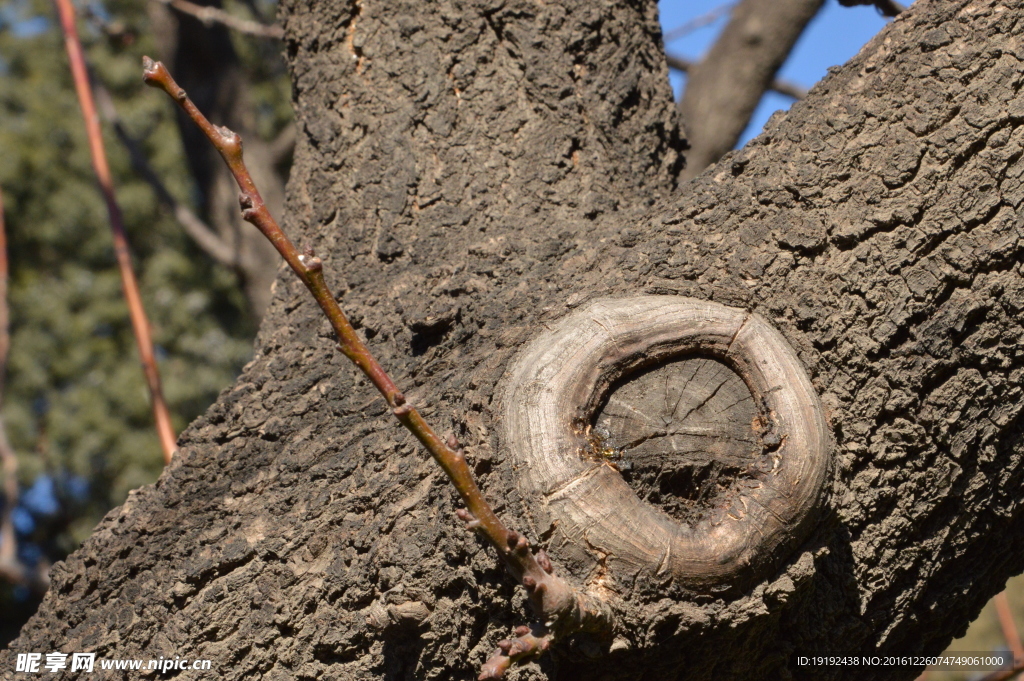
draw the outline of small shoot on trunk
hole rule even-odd
[[[517,633],[517,639],[502,642],[483,668],[480,679],[498,679],[515,662],[531,659],[543,653],[553,640],[580,631],[607,631],[611,626],[610,609],[602,600],[581,592],[555,574],[550,560],[543,551],[534,553],[525,537],[505,526],[483,496],[467,463],[463,449],[454,437],[442,440],[395,384],[359,337],[325,282],[322,262],[310,248],[301,254],[270,214],[243,161],[241,137],[230,130],[210,123],[173,79],[165,66],[146,57],[143,62],[145,83],[166,92],[205,134],[224,160],[239,186],[242,217],[257,228],[271,242],[312,295],[335,331],[339,350],[361,369],[385,399],[395,417],[419,440],[445,472],[467,507],[456,514],[472,529],[481,533],[495,549],[513,577],[524,586],[541,623]]]

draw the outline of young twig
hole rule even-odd
[[[1024,663],[1024,647],[1017,629],[1005,590],[993,597],[993,603],[995,607],[1001,630],[1009,649],[1013,655],[1015,664]]]
[[[537,627],[538,631],[533,631],[530,627],[522,626],[515,629],[517,638],[510,640],[503,640],[498,643],[498,648],[483,665],[478,681],[485,681],[489,679],[500,679],[512,664],[524,660],[528,660],[540,655],[550,646],[551,637],[544,627]]]
[[[207,26],[217,23],[237,32],[264,38],[283,39],[283,30],[280,26],[272,25],[266,25],[234,16],[217,7],[198,5],[187,0],[156,0],[179,11],[194,17]]]
[[[243,218],[254,225],[275,247],[310,292],[331,324],[339,341],[338,349],[360,368],[382,395],[395,416],[424,446],[449,477],[467,507],[457,512],[458,517],[485,536],[497,552],[514,578],[526,588],[532,606],[542,619],[536,634],[526,634],[498,650],[485,666],[480,679],[500,678],[511,662],[540,655],[554,638],[583,630],[605,632],[611,627],[610,610],[603,601],[578,591],[554,573],[553,566],[543,551],[534,553],[525,537],[505,527],[483,496],[466,461],[463,450],[453,435],[444,442],[407,400],[361,340],[326,285],[322,270],[322,261],[310,250],[300,254],[269,213],[242,159],[242,140],[235,132],[210,123],[175,82],[163,64],[146,57],[144,61],[144,81],[168,94],[206,135],[225,161],[241,190],[240,203]]]
[[[165,464],[169,463],[176,448],[176,439],[163,395],[151,337],[150,326],[143,307],[138,285],[132,268],[130,251],[123,225],[122,216],[114,194],[111,175],[104,148],[99,121],[89,82],[84,55],[75,24],[75,11],[71,0],[55,0],[64,34],[65,43],[89,141],[93,167],[106,203],[113,236],[114,248],[122,280],[123,290],[149,391],[158,436],[163,451]]]

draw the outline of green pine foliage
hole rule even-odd
[[[62,510],[55,519],[40,523],[32,538],[52,560],[76,548],[106,511],[124,500],[129,490],[154,482],[164,465],[115,263],[106,210],[93,175],[86,137],[54,8],[43,0],[20,0],[0,8],[0,180],[5,206],[11,268],[10,301],[12,341],[3,408],[9,435],[18,455],[23,490],[44,474],[56,481]],[[166,396],[178,433],[231,383],[250,354],[255,326],[233,273],[211,262],[160,207],[151,188],[131,170],[128,155],[111,130],[105,129],[106,145],[146,307],[152,325]],[[157,52],[148,24],[146,3],[116,0],[102,10],[128,31],[114,40],[80,17],[79,28],[91,68],[111,92],[126,128],[144,145],[152,165],[179,201],[197,195],[187,171],[170,101],[141,84],[141,56]],[[281,70],[260,65],[269,48],[239,37],[239,52],[261,78],[255,98],[268,137],[278,132],[288,117],[288,84]],[[87,480],[88,495],[72,499],[60,481]],[[10,585],[0,584],[0,612],[15,604]]]

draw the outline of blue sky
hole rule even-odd
[[[780,71],[779,77],[810,87],[824,76],[828,67],[844,63],[857,53],[862,46],[884,26],[886,21],[872,6],[841,7],[836,0],[826,0],[825,5],[801,37],[789,58]],[[659,7],[663,30],[667,35],[673,29],[715,10],[734,4],[737,0],[660,0]],[[694,60],[698,59],[710,46],[728,19],[728,11],[721,11],[717,20],[667,44],[668,52]],[[0,1],[0,23],[10,23],[17,35],[33,35],[48,28],[49,20],[41,15],[19,20],[28,7],[25,0]],[[770,92],[765,95],[740,141],[740,146],[757,134],[774,111],[788,108],[792,101],[787,97]],[[673,72],[671,78],[674,91],[678,97],[685,81],[685,75]]]
[[[886,24],[886,20],[871,6],[841,7],[836,0],[826,0],[824,7],[807,28],[779,73],[779,77],[810,87],[825,75],[828,67],[845,63],[872,37]],[[723,5],[723,0],[660,0],[659,6],[663,31],[668,32]],[[670,53],[696,60],[708,49],[728,19],[725,12],[717,21],[668,44],[667,49]],[[770,91],[762,100],[741,140],[741,145],[757,134],[774,111],[788,108],[793,100]],[[677,97],[686,78],[680,74],[672,73],[672,84]]]

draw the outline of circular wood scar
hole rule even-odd
[[[502,443],[509,450],[528,509],[546,534],[554,528],[565,540],[586,551],[603,566],[591,579],[628,578],[644,573],[659,580],[716,591],[766,576],[786,552],[805,538],[816,520],[831,462],[831,438],[819,399],[795,352],[778,331],[756,314],[714,303],[675,296],[644,296],[594,301],[564,318],[552,329],[538,336],[520,352],[507,378],[502,404]],[[694,478],[691,491],[658,508],[640,498],[623,477],[639,478],[644,467],[670,472],[731,469],[736,473],[725,488]],[[645,408],[636,410],[635,392],[647,390]],[[643,380],[625,381],[643,374]]]

